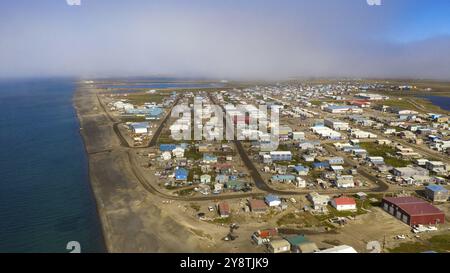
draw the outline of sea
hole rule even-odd
[[[82,252],[106,252],[100,223],[92,190],[89,182],[87,157],[79,130],[79,123],[72,102],[76,85],[74,79],[34,79],[18,80],[0,80],[0,252],[26,253],[31,252],[71,252],[67,248],[68,242],[75,241],[76,249]]]
[[[436,96],[424,96],[424,98],[428,99],[431,103],[447,111],[450,111],[450,97]]]

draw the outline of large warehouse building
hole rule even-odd
[[[382,201],[382,208],[389,213],[394,216],[398,219],[411,226],[418,225],[418,224],[427,225],[443,224],[445,221],[445,214],[440,210],[429,203],[421,199],[414,197],[385,197]]]

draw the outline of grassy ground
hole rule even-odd
[[[362,148],[367,150],[368,154],[371,156],[380,156],[384,158],[384,162],[388,165],[390,165],[394,167],[405,167],[410,164],[411,164],[411,162],[406,160],[401,159],[394,156],[396,152],[394,148],[387,145],[379,145],[373,142],[365,142],[360,144]]]
[[[160,92],[162,93],[149,94],[143,93],[138,93],[128,94],[127,96],[123,96],[119,97],[122,99],[126,99],[131,103],[135,105],[144,105],[144,103],[148,103],[152,102],[156,103],[160,103],[171,94],[169,93],[164,93]]]
[[[279,219],[277,221],[277,225],[279,226],[296,225],[299,227],[309,227],[316,226],[320,224],[320,221],[312,215],[309,213],[303,212],[301,213],[289,213],[283,216]]]
[[[397,107],[401,109],[408,110],[412,110],[423,113],[434,112],[441,112],[444,110],[439,107],[434,105],[428,100],[421,98],[402,98],[401,100],[397,98],[393,98],[395,99],[392,99],[380,102],[380,104],[389,106],[393,107]]]
[[[438,235],[434,236],[427,240],[423,242],[402,243],[397,247],[389,250],[389,252],[396,253],[418,253],[428,251],[435,251],[441,253],[446,253],[450,252],[450,233],[446,233],[448,234]]]

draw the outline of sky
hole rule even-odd
[[[201,77],[220,79],[283,79],[295,77],[337,77],[450,79],[450,0],[381,0],[382,6],[369,6],[365,0],[81,0],[80,6],[68,5],[66,0],[1,0],[0,5],[0,78],[21,77],[73,76],[86,78],[148,76]]]

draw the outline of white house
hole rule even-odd
[[[305,188],[306,186],[306,181],[300,177],[296,177],[296,179],[295,183],[296,187],[301,188]]]
[[[335,208],[336,210],[341,211],[349,211],[356,210],[356,203],[354,199],[353,198],[345,197],[339,197],[341,198],[336,198],[331,201],[331,206]]]
[[[266,204],[270,207],[276,207],[281,205],[281,201],[279,197],[274,195],[267,195],[265,198],[265,200]]]
[[[339,188],[351,188],[355,187],[354,181],[352,175],[339,175],[341,176],[337,176],[336,181],[336,186]]]
[[[185,151],[184,149],[180,147],[177,147],[173,150],[172,151],[173,156],[175,156],[177,158],[183,158],[184,156]]]
[[[168,151],[164,152],[163,152],[161,156],[161,158],[165,161],[170,160],[172,157],[170,152]]]
[[[349,129],[350,128],[348,123],[337,120],[331,119],[325,119],[324,121],[324,125],[332,129],[340,131],[345,131]]]

